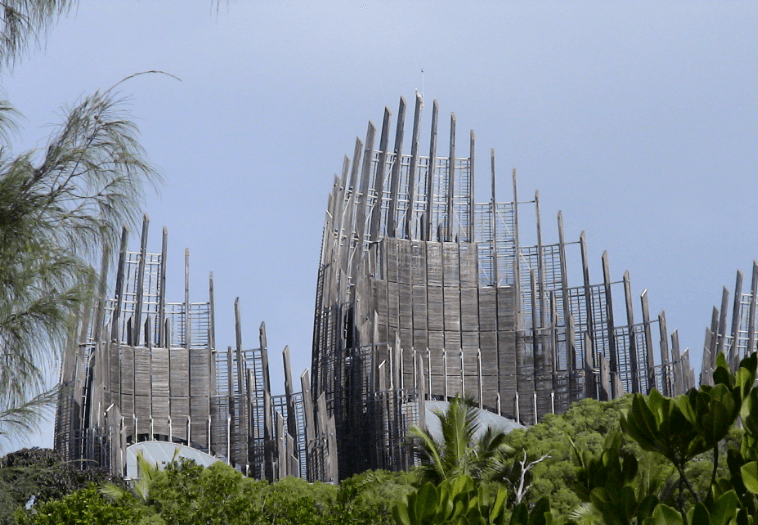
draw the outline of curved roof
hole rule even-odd
[[[208,454],[193,448],[179,444],[165,441],[143,441],[127,447],[126,452],[127,479],[137,479],[139,476],[137,465],[137,453],[142,452],[144,458],[152,464],[157,464],[162,469],[175,459],[184,458],[194,461],[195,463],[206,467],[220,460]]]

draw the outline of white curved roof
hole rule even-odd
[[[144,441],[129,446],[126,450],[127,479],[138,479],[137,456],[138,452],[142,452],[144,458],[152,464],[156,464],[162,469],[175,459],[182,458],[193,460],[196,464],[201,465],[206,467],[220,460],[208,454],[193,448],[175,443],[164,441]]]

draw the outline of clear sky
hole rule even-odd
[[[150,250],[159,251],[161,226],[169,228],[169,300],[182,300],[184,247],[191,249],[191,299],[206,300],[208,272],[215,274],[217,347],[234,344],[233,300],[240,296],[245,347],[257,347],[257,325],[267,322],[273,385],[282,390],[280,349],[289,344],[296,374],[309,367],[314,296],[324,213],[332,180],[370,119],[379,126],[385,104],[395,113],[400,95],[412,103],[415,89],[423,90],[426,102],[422,142],[428,141],[431,100],[439,99],[445,137],[449,112],[456,112],[460,144],[466,144],[468,129],[477,131],[479,189],[487,189],[489,148],[496,149],[501,200],[510,199],[510,169],[518,168],[520,198],[527,200],[540,189],[544,243],[557,242],[555,215],[563,210],[567,239],[576,240],[586,230],[593,282],[601,282],[600,256],[607,249],[615,280],[628,268],[636,297],[647,287],[653,314],[665,308],[670,330],[679,328],[683,346],[692,346],[698,373],[704,331],[724,284],[733,290],[736,269],[749,273],[758,248],[755,241],[758,147],[758,4],[751,2],[674,1],[660,2],[496,2],[352,0],[348,1],[229,1],[216,10],[211,0],[82,0],[78,9],[52,28],[45,49],[31,52],[13,70],[2,73],[2,89],[26,118],[21,140],[25,148],[41,147],[64,107],[137,71],[164,70],[182,80],[153,74],[134,78],[120,87],[142,132],[143,144],[166,180],[159,196],[150,196],[144,205],[152,220]],[[30,443],[52,446],[51,425]]]

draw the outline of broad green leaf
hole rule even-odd
[[[742,466],[741,469],[742,479],[747,489],[754,494],[758,494],[758,462],[752,461]]]
[[[684,525],[684,521],[681,514],[676,510],[664,504],[660,504],[654,509],[652,520],[653,525]],[[644,521],[648,524],[648,519]]]
[[[403,501],[399,501],[393,506],[392,511],[392,515],[394,520],[397,525],[413,525],[417,522],[412,523],[409,516],[408,509],[406,505]]]
[[[704,505],[699,501],[694,507],[691,518],[689,521],[690,525],[710,525],[710,515],[708,511]]]

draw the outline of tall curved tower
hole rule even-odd
[[[379,135],[371,122],[364,141],[357,139],[352,159],[347,158],[329,196],[318,277],[312,360],[312,386],[314,398],[324,394],[326,410],[335,418],[340,477],[368,468],[401,468],[411,461],[401,445],[406,427],[423,416],[423,399],[446,399],[460,393],[471,397],[482,408],[530,425],[547,413],[562,412],[582,398],[611,399],[628,392],[647,392],[654,386],[667,395],[685,391],[688,372],[673,374],[686,363],[675,347],[670,354],[664,313],[651,320],[646,290],[635,309],[628,272],[618,281],[610,277],[607,253],[602,256],[603,277],[597,281],[591,280],[584,234],[576,241],[565,240],[560,212],[557,219],[557,243],[544,242],[539,196],[520,201],[514,172],[511,200],[499,201],[495,191],[495,156],[476,157],[473,130],[464,144],[457,143],[455,115],[450,116],[450,137],[438,137],[439,104],[433,101],[430,134],[422,143],[420,126],[423,99],[416,93],[410,133],[405,133],[406,102],[401,98],[393,134],[391,112],[386,107]],[[475,172],[490,174],[488,200],[475,202]]]

